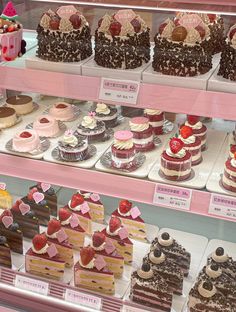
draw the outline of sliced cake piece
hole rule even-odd
[[[159,248],[156,248],[147,255],[143,260],[145,262],[150,264],[151,268],[164,278],[166,282],[169,286],[173,293],[178,295],[182,295],[183,286],[183,282],[184,276],[183,272],[177,264],[170,260],[168,258]]]
[[[130,201],[126,200],[121,200],[119,204],[119,206],[112,214],[112,216],[115,216],[120,218],[122,223],[126,228],[128,231],[130,239],[131,238],[140,240],[146,242],[147,240],[146,226],[143,219],[140,217],[141,213],[139,209],[135,205],[133,208],[133,205]]]
[[[74,263],[74,261],[72,245],[69,243],[67,234],[61,226],[61,224],[59,220],[55,219],[51,219],[48,223],[48,227],[46,233],[46,235],[48,239],[48,243],[49,245],[53,244],[57,248],[59,259],[60,259],[65,262],[66,267],[72,267]]]
[[[111,217],[111,218],[107,227],[107,228],[103,229],[101,233],[105,234],[108,239],[110,239],[116,248],[118,253],[125,258],[124,259],[124,260],[126,264],[131,264],[133,260],[133,244],[129,238],[128,237],[128,232],[124,226],[122,226],[121,221],[118,217]]]
[[[104,206],[102,202],[99,194],[80,190],[79,193],[83,196],[85,200],[88,204],[90,209],[90,214],[93,222],[103,223],[104,219]]]
[[[115,274],[113,275],[117,278],[121,277],[123,273],[124,267],[124,257],[118,254],[116,248],[112,242],[107,238],[106,237],[104,233],[97,231],[92,236],[92,246],[95,251],[95,257],[99,255],[103,257],[106,263],[109,270]]]
[[[26,204],[21,200],[17,200],[13,206],[11,210],[14,219],[19,225],[24,237],[31,238],[31,239],[37,234],[39,234],[39,222],[34,211],[30,209],[30,205]]]
[[[191,258],[191,254],[183,247],[173,238],[166,232],[164,232],[152,241],[151,246],[151,251],[152,251],[157,248],[161,249],[162,252],[166,255],[168,259],[174,261],[183,271],[184,272],[184,276],[188,276],[190,265]]]
[[[11,252],[10,247],[7,242],[7,238],[4,236],[0,236],[0,266],[11,268],[12,266],[11,256]]]
[[[48,207],[49,205],[50,210],[50,214],[56,217],[57,215],[57,195],[54,189],[50,184],[42,182],[38,182],[37,185],[32,186],[30,189],[35,188],[33,189],[37,188],[37,190],[39,193],[43,193],[47,202]]]
[[[159,275],[156,271],[152,270],[150,264],[144,263],[141,268],[133,272],[131,278],[131,284],[130,297],[133,301],[143,305],[152,307],[158,311],[163,311],[170,312],[171,310],[172,300],[173,294],[168,285],[163,277]]]
[[[38,234],[32,239],[33,246],[26,252],[25,259],[25,268],[26,272],[36,275],[45,277],[59,280],[63,278],[65,267],[65,262],[60,259],[58,255],[58,251],[54,245],[49,246],[47,238],[45,234]]]
[[[74,282],[75,286],[87,288],[96,291],[109,294],[114,294],[115,290],[114,274],[107,268],[106,263],[103,258],[104,257],[99,256],[95,259],[95,250],[91,247],[85,247],[80,250],[80,257],[79,261],[75,264],[74,269]]]
[[[59,211],[59,219],[61,223],[62,228],[65,232],[67,234],[69,243],[71,244],[73,249],[79,250],[80,248],[84,246],[85,232],[85,230],[80,226],[78,217],[66,208],[60,208]]]

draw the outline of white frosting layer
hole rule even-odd
[[[202,122],[200,121],[199,120],[196,124],[192,125],[188,123],[188,120],[187,122],[186,120],[185,125],[191,127],[192,129],[196,129],[197,130],[202,128]]]
[[[210,298],[214,296],[216,293],[216,289],[214,285],[212,290],[207,290],[204,288],[203,287],[203,283],[201,283],[198,287],[198,291],[201,296],[206,298]]]
[[[94,268],[94,263],[95,259],[92,259],[87,265],[83,265],[81,259],[79,259],[79,264],[83,267],[89,269],[90,269]]]
[[[222,181],[223,182],[227,185],[229,186],[236,187],[236,182],[233,181],[229,179],[224,175],[223,174]]]
[[[114,233],[110,232],[109,224],[106,229],[107,234],[113,236],[117,236],[118,235],[121,228],[118,228],[116,231],[112,232]]]
[[[212,255],[212,259],[217,262],[219,263],[223,263],[227,262],[229,258],[227,254],[224,254],[221,256],[216,255],[215,251]]]
[[[102,103],[98,103],[95,112],[96,110],[96,113],[107,115],[111,114],[110,113],[110,110],[108,106],[106,104]]]
[[[236,168],[236,159],[232,158],[230,162],[232,166],[232,167]]]
[[[145,109],[144,112],[145,114],[150,115],[161,115],[162,113],[162,111],[155,109]]]
[[[116,147],[118,149],[122,150],[131,149],[133,146],[133,139],[128,140],[126,141],[122,141],[114,139],[114,144],[113,142],[114,147]]]
[[[84,116],[84,117],[81,123],[82,126],[89,129],[93,129],[97,126],[97,122],[95,118],[91,116]]]
[[[180,176],[178,177],[184,176],[190,173],[191,171],[191,169],[188,169],[184,171],[181,171],[171,170],[161,167],[161,171],[167,176]]]
[[[118,206],[118,210],[117,208],[119,214],[122,216],[126,217],[131,215],[131,212],[129,211],[126,213],[121,213],[119,208]]]
[[[145,145],[153,141],[153,135],[149,136],[151,137],[139,139],[134,138],[133,141],[134,144],[143,145]]]
[[[165,256],[163,252],[160,257],[156,257],[154,256],[154,252],[152,252],[149,254],[149,258],[152,263],[156,264],[160,264],[164,262],[165,260]]]
[[[183,138],[180,134],[179,137],[183,142],[185,144],[191,144],[195,143],[196,139],[197,138],[193,135],[188,137],[189,138]]]
[[[149,127],[149,122],[141,124],[133,123],[131,120],[129,123],[131,131],[137,132],[141,132],[147,130]]]
[[[222,271],[219,267],[217,271],[213,270],[212,270],[210,265],[209,264],[206,268],[206,274],[211,278],[215,279],[219,277],[220,275],[221,277]]]
[[[73,147],[74,147],[78,144],[78,140],[76,136],[72,135],[64,134],[63,138],[63,142]]]
[[[112,160],[117,164],[125,164],[130,162],[134,160],[135,156],[132,156],[128,158],[121,158],[115,157],[112,153]]]
[[[150,121],[149,120],[149,124],[154,128],[158,127],[162,127],[164,124],[164,119],[160,121],[154,121],[156,122]]]
[[[47,249],[49,246],[47,243],[42,249],[38,250],[35,249],[33,245],[32,248],[33,252],[39,254],[43,254],[47,253]]]
[[[181,158],[185,157],[186,153],[185,149],[183,148],[177,153],[176,154],[172,152],[170,148],[168,147],[166,150],[166,154],[170,156],[170,157],[177,158]]]
[[[147,272],[144,271],[140,269],[137,271],[137,275],[138,274],[140,278],[147,279],[149,279],[153,277],[153,272],[154,271],[150,270]]]
[[[164,240],[160,235],[158,238],[158,240],[159,244],[163,246],[171,246],[173,243],[173,238],[171,237],[170,236],[168,240]]]

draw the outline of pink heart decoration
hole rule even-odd
[[[119,231],[119,235],[122,240],[128,237],[128,230],[127,232],[126,228],[122,227]]]
[[[5,216],[2,218],[2,222],[6,228],[9,228],[13,223],[13,218],[10,216]]]
[[[38,204],[40,202],[44,199],[44,194],[39,192],[35,192],[34,194],[33,192],[33,197],[34,201]]]
[[[108,239],[106,242],[105,247],[105,252],[108,254],[110,254],[116,249],[111,240]]]
[[[90,196],[91,199],[96,202],[100,200],[100,198],[99,194],[94,193],[93,192]]]
[[[50,258],[52,258],[58,254],[57,248],[56,248],[55,244],[53,244],[49,245],[49,247],[47,248],[47,252]]]
[[[106,263],[103,257],[101,256],[97,256],[94,262],[95,266],[97,269],[98,270],[100,271],[101,270],[106,266]]]
[[[30,211],[30,206],[29,205],[22,202],[19,206],[19,209],[22,215],[24,215]]]
[[[41,185],[41,189],[42,187],[43,192],[45,192],[49,190],[51,186],[51,184],[46,183],[42,182]]]
[[[63,229],[62,229],[58,231],[56,235],[58,240],[60,243],[64,241],[68,238],[68,236]]]
[[[80,205],[80,207],[82,214],[87,214],[85,213],[89,212],[90,209],[88,204],[89,203],[85,202],[84,203]]]
[[[0,182],[0,189],[2,190],[6,190],[6,183]]]
[[[72,228],[76,228],[79,224],[79,220],[78,217],[74,214],[72,214],[70,220],[70,224]]]
[[[136,206],[135,206],[130,210],[131,216],[134,220],[135,219],[141,215],[141,213],[138,207]]]

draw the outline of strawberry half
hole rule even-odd
[[[48,222],[47,234],[50,235],[51,235],[57,232],[61,229],[61,225],[59,220],[55,219],[53,219]]]
[[[109,224],[109,229],[111,233],[113,233],[118,229],[121,227],[121,220],[117,217],[111,217]]]
[[[193,132],[192,128],[188,126],[183,126],[180,130],[180,135],[183,136],[181,137],[185,139],[191,136],[192,136]]]
[[[200,117],[199,116],[191,115],[187,115],[187,119],[189,124],[191,125],[195,125],[196,123],[200,121]]]
[[[59,211],[59,219],[60,221],[64,221],[69,219],[72,213],[67,209],[65,208],[60,208]]]
[[[128,212],[129,212],[132,207],[132,203],[130,201],[126,200],[121,200],[119,204],[119,211],[124,214]]]
[[[45,234],[39,234],[35,235],[32,241],[33,245],[35,250],[40,250],[46,246],[47,242],[47,238]]]
[[[170,141],[169,145],[172,152],[172,153],[176,154],[183,148],[184,144],[179,138],[172,138]]]
[[[95,255],[95,252],[93,248],[89,246],[87,247],[85,247],[80,250],[80,257],[81,261],[84,266],[88,265],[93,259]]]
[[[73,209],[74,208],[77,206],[82,204],[83,202],[84,204],[84,198],[81,194],[77,193],[78,194],[74,194],[72,197],[70,205]]]
[[[98,231],[94,233],[92,237],[93,246],[95,247],[99,247],[100,246],[104,243],[106,238],[105,234],[104,234],[101,232]]]

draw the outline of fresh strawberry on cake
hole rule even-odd
[[[202,123],[199,116],[191,115],[187,115],[187,120],[185,123],[185,125],[191,127],[193,131],[193,135],[200,138],[201,140],[201,149],[203,152],[206,148],[207,131],[207,127],[204,125]]]
[[[163,175],[165,179],[175,181],[181,181],[185,180],[189,178],[191,174],[191,162],[192,162],[191,158],[191,153],[184,148],[184,142],[178,138],[172,138],[169,142],[169,147],[165,150],[163,152],[161,156],[161,162],[160,171],[162,175]]]
[[[141,213],[137,206],[133,206],[132,202],[131,202],[127,200],[121,200],[119,204],[119,206],[112,214],[112,216],[120,218],[122,223],[126,228],[129,234],[129,237],[140,240],[145,241],[147,241],[146,227],[143,219],[140,217]]]
[[[90,209],[90,213],[92,220],[93,221],[101,223],[103,223],[104,219],[104,206],[101,200],[101,198],[99,194],[85,191],[80,190],[78,191],[84,198],[84,199],[88,204]]]
[[[180,129],[179,139],[184,143],[184,148],[191,153],[192,157],[192,166],[197,165],[202,162],[201,145],[201,139],[193,134],[193,131],[191,127],[187,126],[182,126]]]

